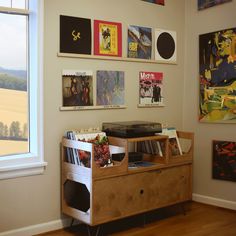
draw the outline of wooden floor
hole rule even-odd
[[[167,208],[160,209],[156,211],[147,213],[143,215],[136,216],[113,222],[106,224],[101,227],[99,236],[111,235],[114,236],[236,236],[236,211],[229,210],[217,207],[191,202],[185,204],[185,216],[181,209],[181,205],[178,205]],[[45,234],[41,234],[41,236],[84,236],[88,235],[87,229],[85,225],[79,225]],[[146,223],[144,225],[144,218]]]

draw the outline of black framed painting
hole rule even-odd
[[[73,17],[71,16],[60,15],[60,53],[65,53],[86,54],[91,54],[91,20],[86,18]]]
[[[213,164],[212,173],[213,179],[226,180],[231,181],[235,181],[236,183],[236,142],[230,141],[225,141],[213,140],[213,157],[212,166]]]

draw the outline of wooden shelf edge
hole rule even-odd
[[[154,108],[161,107],[165,107],[165,105],[163,104],[160,105],[156,104],[138,104],[137,107],[140,108]]]
[[[144,63],[159,64],[166,64],[177,65],[177,62],[162,61],[158,60],[146,59],[130,58],[124,57],[104,56],[89,55],[84,54],[66,53],[60,53],[61,52],[57,53],[58,58],[59,57],[76,58],[86,59],[101,60],[117,61],[132,62]]]
[[[104,106],[69,106],[67,107],[63,106],[59,107],[59,110],[62,111],[72,111],[89,110],[98,110],[115,109],[125,109],[128,107],[124,105],[106,105]]]

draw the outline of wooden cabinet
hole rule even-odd
[[[193,143],[193,133],[178,132],[179,137],[190,142],[186,152],[182,155],[173,157],[168,153],[168,138],[165,136],[156,136],[137,138],[131,138],[125,139],[121,138],[109,137],[111,147],[111,151],[123,150],[124,154],[123,160],[114,164],[114,166],[99,168],[94,162],[93,158],[91,158],[91,168],[87,168],[65,162],[65,149],[69,147],[90,151],[93,155],[93,144],[91,144],[63,139],[62,142],[62,212],[72,217],[80,220],[89,225],[96,225],[129,216],[166,206],[186,201],[191,200],[192,190],[192,165]],[[129,146],[134,146],[139,142],[146,140],[155,140],[163,143],[165,149],[162,157],[156,155],[144,154],[145,160],[155,163],[151,166],[136,168],[129,168],[128,164]]]
[[[93,193],[95,197],[92,205],[93,211],[96,216],[95,221],[96,224],[147,211],[179,202],[185,201],[191,199],[189,192],[190,184],[190,165],[186,165],[156,170],[146,172],[114,177],[112,178],[94,181]]]

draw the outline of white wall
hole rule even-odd
[[[236,141],[236,124],[216,124],[198,123],[198,96],[199,92],[198,75],[198,36],[205,33],[212,32],[224,29],[236,27],[235,20],[236,1],[234,1],[200,11],[197,10],[197,0],[186,0],[186,34],[185,79],[184,119],[184,129],[195,131],[195,147],[193,191],[197,200],[208,202],[213,202],[221,204],[223,206],[228,203],[236,209],[236,183],[227,181],[213,180],[211,175],[212,165],[212,139],[219,140]],[[208,195],[211,198],[207,198]]]
[[[46,171],[44,175],[7,180],[0,181],[0,232],[7,231],[47,222],[53,222],[61,219],[60,206],[60,141],[65,130],[70,129],[83,128],[91,126],[101,126],[103,121],[139,120],[157,121],[163,123],[167,123],[182,130],[183,111],[184,59],[184,50],[185,34],[184,30],[185,14],[185,0],[171,1],[166,1],[165,7],[147,3],[137,0],[62,0],[45,0],[44,59],[44,149],[45,159],[48,163]],[[123,26],[123,30],[124,40],[126,37],[126,24],[134,24],[177,31],[178,57],[178,65],[172,65],[108,61],[62,58],[57,57],[59,41],[59,14],[103,20],[122,22]],[[95,71],[99,69],[104,70],[121,70],[125,71],[126,88],[126,100],[127,108],[118,110],[78,111],[60,112],[59,108],[62,104],[62,84],[61,73],[63,69],[83,69]],[[162,108],[137,108],[138,100],[138,71],[155,71],[164,73],[165,99],[166,106]],[[123,53],[126,54],[126,46],[125,43]],[[14,230],[12,235],[17,235]],[[189,130],[195,127],[189,126]],[[26,235],[26,232],[20,235]]]

